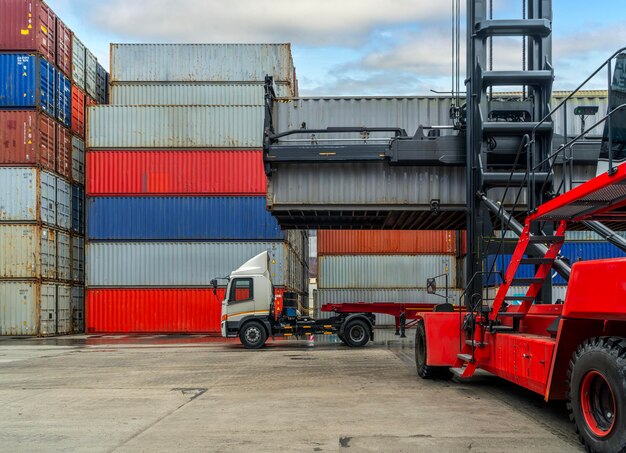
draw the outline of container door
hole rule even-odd
[[[56,309],[57,326],[56,330],[58,334],[67,334],[71,333],[71,290],[70,286],[62,285],[58,285],[57,288],[57,311]]]
[[[73,185],[72,190],[72,230],[79,234],[85,234],[85,215],[84,211],[85,207],[84,188],[77,185]]]
[[[79,183],[84,184],[85,180],[85,145],[84,141],[77,137],[72,137],[72,177],[74,181]]]
[[[84,332],[84,288],[81,286],[73,286],[71,290],[71,318],[72,324],[71,329],[72,333],[79,333]]]
[[[41,192],[40,196],[41,200],[41,219],[43,223],[50,225],[55,225],[57,216],[56,197],[56,176],[46,172],[41,172]]]
[[[64,281],[69,281],[71,278],[71,267],[70,262],[71,250],[70,235],[66,233],[57,233],[57,259],[58,279]]]
[[[40,57],[40,97],[39,101],[41,110],[49,116],[54,118],[56,113],[55,103],[56,83],[56,70],[53,65],[48,62],[44,59]]]
[[[36,284],[29,282],[20,282],[0,281],[0,323],[0,335],[36,335],[37,319],[35,315],[36,311]]]
[[[57,180],[57,226],[63,229],[71,229],[71,187],[69,183],[60,177]]]
[[[56,260],[57,253],[56,248],[56,234],[54,230],[42,229],[41,238],[41,277],[48,279],[55,279],[57,271]]]
[[[72,237],[72,280],[76,282],[84,282],[85,257],[84,244],[84,238],[78,237]]]
[[[54,335],[56,332],[56,304],[57,300],[56,295],[56,285],[44,284],[41,285],[40,306],[40,335]]]

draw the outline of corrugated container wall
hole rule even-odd
[[[88,240],[179,240],[280,240],[285,237],[277,222],[266,209],[264,197],[172,197],[153,196],[149,197],[89,197],[87,204],[87,217],[89,221],[87,229]]]
[[[211,106],[168,107],[150,106],[95,106],[89,108],[88,142],[90,147],[103,149],[118,148],[124,149],[135,148],[262,148],[264,109],[258,106],[215,107]]]
[[[76,182],[81,184],[85,184],[85,174],[86,170],[85,161],[85,142],[78,137],[72,136],[72,179]]]
[[[85,294],[85,290],[84,286],[71,286],[71,301],[72,323],[72,332],[76,333],[80,333],[84,332],[84,328]]]
[[[85,242],[84,238],[77,236],[72,236],[72,271],[71,280],[75,282],[84,282],[85,278]]]
[[[109,100],[109,90],[108,86],[109,82],[109,76],[104,67],[97,62],[97,71],[96,90],[96,94],[95,98],[98,104],[108,104]]]
[[[57,182],[59,178],[50,173],[31,168],[3,167],[0,170],[0,222],[41,222],[53,226],[57,225]]]
[[[69,128],[71,124],[72,111],[71,107],[72,95],[71,81],[64,75],[60,72],[57,72],[56,99],[56,117],[60,123]]]
[[[72,136],[70,131],[61,125],[57,125],[57,159],[56,170],[59,174],[68,179],[72,178]]]
[[[56,232],[51,230],[33,225],[22,225],[0,224],[0,278],[11,279],[57,279],[57,267]]]
[[[55,145],[55,132],[56,124],[53,119],[34,111],[0,111],[0,163],[14,165],[37,165],[54,172],[56,166]]]
[[[111,104],[116,105],[222,105],[226,106],[241,105],[248,105],[263,106],[265,101],[264,84],[232,84],[170,83],[166,84],[146,83],[119,83],[111,86]],[[276,96],[286,98],[291,96],[291,86],[279,83],[276,87]]]
[[[22,0],[3,0],[0,4],[0,18],[2,18],[2,27],[0,27],[0,50],[14,51],[18,50],[39,52],[47,59],[53,63],[56,59],[56,15],[44,2],[37,0],[26,1]]]
[[[83,90],[85,90],[86,55],[86,49],[83,43],[74,34],[72,41],[72,78],[75,84]]]
[[[72,75],[72,31],[57,17],[57,36],[56,59],[57,66],[61,72],[71,79]]]
[[[454,256],[444,255],[360,255],[356,256],[318,256],[318,268],[319,276],[318,285],[320,289],[334,288],[343,289],[374,288],[425,288],[427,279],[440,274],[448,274],[451,286],[456,280],[456,262]]]
[[[303,288],[293,286],[301,286],[304,282],[287,281],[287,277],[288,251],[284,242],[176,242],[124,243],[92,242],[87,245],[87,286],[92,287],[208,287],[211,279],[225,276],[252,257],[264,251],[269,251],[271,277],[275,286],[284,286],[304,293]]]
[[[380,231],[364,230],[360,231],[342,230],[321,230],[318,232],[317,251],[318,255],[348,255],[371,254],[456,254],[456,233],[452,231]]]
[[[290,44],[132,44],[111,44],[111,83],[124,82],[259,82],[263,83],[266,75],[273,75],[276,81],[293,83],[295,77]]]
[[[72,85],[72,99],[71,106],[72,110],[71,119],[71,127],[72,133],[82,138],[85,136],[85,125],[86,119],[85,115],[86,111],[85,93],[76,85]]]
[[[0,281],[0,322],[0,335],[54,335],[57,331],[57,289],[57,285],[47,283]],[[64,301],[62,300],[60,309],[64,308]],[[61,290],[62,298],[65,294],[65,290]]]
[[[17,109],[24,108],[38,108],[51,117],[55,117],[56,108],[55,103],[56,94],[55,89],[57,72],[53,65],[42,57],[34,55],[13,53],[0,54],[0,107]]]
[[[266,191],[266,178],[263,167],[263,156],[261,151],[211,151],[154,150],[150,151],[136,150],[120,151],[93,151],[88,154],[87,171],[87,191],[92,196],[119,195],[155,195],[159,194],[180,195],[201,194],[224,195],[264,195]]]
[[[72,231],[78,234],[85,234],[85,198],[84,187],[74,184],[72,187],[72,222],[71,220],[72,227]]]
[[[86,49],[85,52],[85,62],[86,66],[85,73],[85,92],[95,100],[97,96],[97,60],[93,53]]]

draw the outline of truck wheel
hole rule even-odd
[[[451,379],[451,373],[448,367],[436,367],[427,365],[427,347],[425,325],[423,320],[419,320],[416,326],[415,349],[415,359],[418,377],[419,376],[424,379],[431,379],[435,378],[446,379]]]
[[[340,339],[342,343],[347,344],[345,336],[339,333],[337,333],[338,338]]]
[[[349,346],[354,347],[361,347],[367,344],[370,340],[370,329],[368,325],[363,321],[358,319],[349,322],[346,326],[343,334],[345,343]]]
[[[571,420],[575,423],[581,441],[589,452],[626,452],[626,339],[617,337],[597,337],[588,340],[581,344],[574,353],[570,362],[568,374],[569,382],[568,408]]]
[[[252,321],[245,324],[239,335],[241,343],[248,349],[258,349],[262,347],[265,343],[267,339],[267,334],[263,325],[256,321]]]

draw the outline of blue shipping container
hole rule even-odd
[[[238,240],[249,241],[283,240],[285,236],[277,222],[266,209],[266,201],[264,196],[250,197],[92,197],[87,200],[88,236],[89,240],[122,240],[127,241],[138,240],[195,240],[203,241]]]
[[[566,242],[561,249],[561,255],[569,259],[571,264],[573,264],[578,261],[596,260],[601,259],[626,257],[626,253],[614,246],[606,242]],[[495,258],[496,264],[494,269],[505,274],[512,256],[510,255],[501,255],[497,257],[492,256],[488,258],[486,270],[489,271]],[[532,278],[535,273],[534,265],[521,265],[516,274],[516,278]],[[565,285],[568,283],[560,276],[556,274],[553,278],[552,283],[556,285]],[[499,284],[503,281],[499,274],[491,276],[490,280],[491,284]]]
[[[74,232],[82,235],[85,234],[85,198],[84,187],[74,184],[72,187],[72,210],[71,208],[72,216],[72,229]]]
[[[70,127],[71,117],[71,100],[72,96],[71,89],[71,81],[59,71],[57,73],[57,93],[56,116],[59,121],[67,127]]]
[[[54,118],[55,114],[55,82],[57,72],[53,65],[48,62],[41,56],[17,53],[0,54],[0,108],[39,108],[45,113]]]

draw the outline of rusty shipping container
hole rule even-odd
[[[35,225],[22,225],[0,224],[0,279],[46,279],[55,280],[57,276],[57,231]]]
[[[59,70],[66,76],[71,79],[72,75],[72,32],[69,28],[61,19],[57,18],[57,31],[56,63]]]
[[[35,111],[0,111],[0,165],[30,165],[37,166],[54,171],[56,166],[55,121],[47,116]]]
[[[56,16],[50,7],[40,0],[1,0],[0,5],[0,19],[2,26],[0,26],[0,50],[9,51],[28,51],[39,52],[49,61],[53,63],[56,61],[56,50],[57,46],[56,31]]]
[[[28,281],[6,281],[0,281],[0,335],[11,335],[48,336],[58,334],[66,334],[79,331],[73,329],[72,316],[71,288],[69,285]]]
[[[57,161],[56,169],[57,173],[68,179],[72,178],[72,136],[69,130],[61,125],[57,125],[57,146],[56,163]]]
[[[317,255],[338,255],[379,254],[388,255],[399,254],[403,255],[418,254],[456,254],[456,231],[408,231],[382,230],[319,230],[317,237]]]
[[[221,150],[215,151],[195,150],[102,150],[89,152],[87,156],[87,195],[92,196],[146,195],[205,195],[264,195],[266,190],[266,177],[264,172],[262,150]]]

